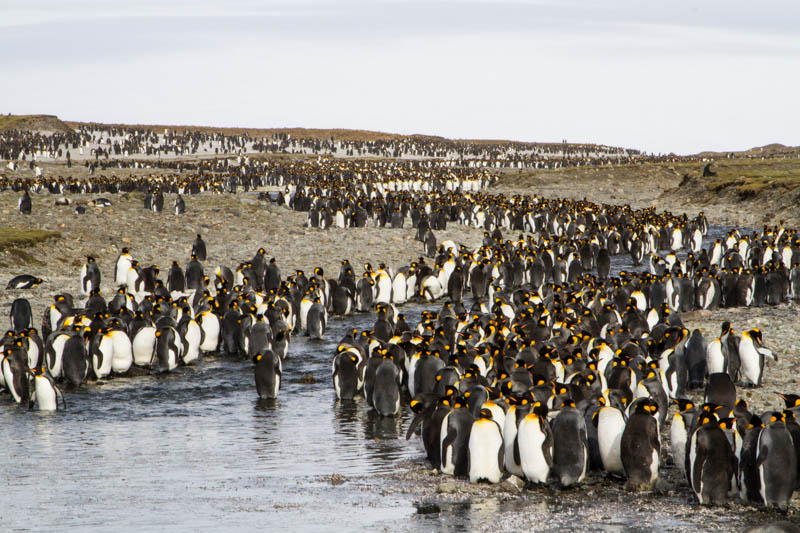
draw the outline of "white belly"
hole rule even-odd
[[[55,355],[51,366],[49,359],[47,362],[50,373],[54,379],[61,377],[63,370],[63,354],[64,346],[69,337],[68,335],[58,335],[53,341],[52,348]]]
[[[133,362],[138,366],[149,366],[152,362],[156,346],[155,327],[148,326],[138,331],[132,344]]]
[[[488,420],[480,420],[474,423],[470,434],[469,445],[470,468],[469,473],[470,482],[474,483],[481,479],[485,479],[492,483],[499,483],[503,473],[500,468],[499,461],[499,452],[503,445],[503,440],[495,422]]]
[[[187,349],[183,357],[184,363],[188,364],[198,359],[200,354],[200,345],[201,333],[200,326],[195,322],[193,321],[189,323],[186,333],[185,339],[187,342]]]
[[[545,483],[549,475],[550,467],[547,463],[542,452],[542,446],[545,439],[545,435],[538,426],[538,421],[532,420],[524,419],[520,422],[518,438],[521,468],[525,477],[530,481],[534,483]]]
[[[35,378],[35,395],[37,408],[40,410],[49,411],[53,411],[57,409],[57,395],[55,390],[47,379],[39,377]]]
[[[111,368],[114,373],[124,373],[128,371],[133,363],[133,354],[131,341],[125,332],[121,331],[115,331],[112,335],[112,342],[113,348],[112,355]]]
[[[606,409],[602,409],[598,415],[598,441],[600,453],[604,468],[607,472],[615,474],[624,474],[624,470],[621,459],[621,439],[625,426],[625,422],[621,413],[617,409],[611,408]]]
[[[726,372],[724,361],[724,357],[722,353],[720,341],[714,341],[709,344],[707,352],[707,360],[708,374]]]
[[[93,355],[93,368],[97,377],[101,379],[106,377],[111,373],[113,353],[113,344],[110,336],[106,336],[104,335],[98,346],[98,349],[103,355],[101,364],[97,355],[98,354]]]
[[[681,415],[676,414],[672,422],[670,429],[670,442],[673,459],[681,472],[681,473],[685,473],[685,457],[687,433],[686,429],[683,423],[677,420]]]
[[[215,351],[217,348],[219,339],[220,327],[219,319],[214,315],[209,313],[203,316],[202,326],[205,336],[203,343],[200,346],[200,350],[206,353]]]

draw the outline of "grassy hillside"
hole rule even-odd
[[[64,132],[72,131],[70,127],[53,115],[0,115],[0,131],[18,130],[29,131]]]

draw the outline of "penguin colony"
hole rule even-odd
[[[474,168],[557,168],[565,166],[598,165],[655,159],[636,150],[599,145],[556,143],[531,143],[513,142],[479,143],[418,136],[377,139],[372,141],[323,139],[294,136],[285,132],[275,132],[257,138],[247,134],[235,135],[187,129],[178,131],[84,124],[72,132],[57,132],[50,135],[20,131],[0,132],[0,159],[9,160],[7,168],[14,171],[22,164],[28,164],[33,171],[39,162],[64,161],[70,168],[74,161],[83,160],[85,165],[94,167],[125,166],[122,162],[139,156],[141,164],[149,158],[192,156],[225,156],[257,153],[302,154],[341,157],[375,157],[401,159],[439,159],[444,166],[464,166]]]
[[[11,306],[12,329],[3,337],[2,384],[18,404],[33,400],[41,410],[66,405],[57,383],[76,388],[87,381],[156,367],[166,372],[212,351],[253,360],[257,393],[264,398],[276,398],[291,333],[323,337],[329,316],[374,310],[378,316],[371,331],[351,331],[338,345],[331,364],[336,397],[347,400],[361,393],[381,416],[397,416],[406,400],[416,415],[407,436],[419,431],[429,460],[441,473],[497,483],[507,472],[537,483],[581,484],[590,468],[626,478],[631,488],[651,488],[658,479],[662,432],[671,402],[680,408],[670,423],[670,451],[700,503],[720,505],[732,496],[784,510],[796,485],[800,429],[794,416],[800,397],[782,393],[786,409],[752,414],[736,393],[736,384],[761,387],[766,359],[776,359],[757,329],[745,329],[739,337],[728,323],[712,342],[683,327],[678,313],[699,308],[772,305],[800,296],[800,244],[795,231],[779,226],[748,235],[734,230],[705,250],[701,244],[709,225],[702,214],[696,218],[578,201],[489,195],[481,192],[492,178],[466,170],[435,175],[411,163],[338,163],[339,173],[308,176],[299,171],[265,173],[262,179],[286,185],[276,202],[309,213],[309,227],[402,226],[408,216],[426,255],[395,272],[385,265],[365,265],[359,277],[346,259],[335,281],[316,268],[310,277],[300,270],[284,279],[263,248],[235,269],[219,267],[212,285],[204,270],[205,244],[199,235],[185,269],[174,261],[164,283],[157,266],[140,266],[125,248],[112,271],[117,291],[109,300],[100,293],[100,270],[92,257],[80,270],[80,291],[88,299],[78,307],[69,293],[58,294],[42,319],[42,335],[33,326],[31,305],[21,297]],[[448,240],[437,244],[433,231],[445,230],[448,222],[485,228],[484,245],[473,251]],[[419,324],[408,324],[395,307],[409,301],[432,302],[445,299],[439,311],[425,311]],[[634,264],[649,263],[649,271],[610,276],[610,257],[629,253]],[[691,389],[704,389],[704,403],[696,406],[685,398]],[[8,284],[19,290],[39,279],[28,276]],[[531,233],[513,240],[503,238],[503,231]],[[231,176],[221,190],[241,182]],[[683,261],[676,253],[689,250]]]
[[[489,232],[482,247],[473,251],[446,241],[438,247],[433,268],[422,258],[393,274],[384,268],[374,272],[367,264],[362,279],[376,289],[378,318],[372,330],[349,333],[338,345],[333,362],[333,379],[337,397],[347,400],[360,392],[381,416],[397,416],[401,398],[411,398],[410,407],[416,414],[406,437],[419,430],[430,464],[441,473],[498,483],[506,472],[540,484],[552,479],[565,487],[581,482],[591,469],[626,478],[631,489],[652,488],[658,479],[661,454],[661,435],[671,403],[680,407],[670,426],[670,452],[701,504],[723,505],[729,496],[785,510],[798,479],[796,469],[800,440],[794,409],[800,406],[799,396],[784,394],[785,410],[752,414],[737,396],[735,383],[760,387],[767,360],[778,356],[764,345],[759,329],[747,329],[738,337],[729,323],[723,324],[720,336],[709,343],[698,330],[690,333],[681,322],[678,311],[718,305],[764,305],[768,298],[709,297],[703,281],[736,272],[748,281],[741,294],[750,295],[753,274],[741,268],[764,260],[754,249],[764,245],[787,253],[771,253],[763,274],[782,273],[778,302],[799,294],[792,290],[782,257],[800,258],[795,233],[781,228],[766,228],[762,235],[740,236],[735,231],[713,245],[726,247],[719,254],[702,251],[659,272],[622,273],[618,279],[592,275],[602,248],[587,252],[585,270],[579,254],[583,228],[572,242],[556,235],[504,240],[498,227]],[[643,245],[649,253],[680,250],[679,227],[707,231],[703,215],[690,223],[679,218],[668,223],[662,237]],[[417,325],[408,324],[393,306],[416,296],[425,300],[447,299],[438,312],[426,311]],[[692,389],[704,389],[704,404],[695,405],[684,397]],[[690,281],[687,292],[669,288],[674,279]],[[464,307],[464,293],[473,295],[471,309]],[[353,269],[344,262],[340,279]],[[609,235],[593,236],[608,245]],[[770,452],[778,456],[773,464],[767,461]],[[727,294],[713,283],[717,295]]]

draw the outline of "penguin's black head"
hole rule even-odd
[[[789,408],[800,406],[800,396],[792,394],[787,394],[775,393],[784,400],[786,407]]]
[[[718,420],[716,415],[712,412],[702,412],[698,418],[698,427],[702,426],[707,425],[712,427],[718,425]]]
[[[569,398],[565,399],[561,402],[560,408],[575,408],[576,406],[575,402],[572,399]]]
[[[756,428],[763,428],[764,426],[762,419],[757,415],[753,414],[749,419],[747,429],[750,430]]]
[[[734,429],[735,427],[736,418],[727,418],[719,420],[719,427],[724,430],[729,429]]]
[[[493,419],[493,415],[491,410],[487,408],[482,408],[480,411],[479,415],[479,419],[486,419],[491,420]]]
[[[467,407],[467,403],[465,398],[461,396],[459,396],[452,399],[452,407],[456,409],[462,408],[466,408]]]
[[[769,424],[779,423],[784,421],[784,416],[783,412],[777,411],[775,411],[771,413],[770,417]]]

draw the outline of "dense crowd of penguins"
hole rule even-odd
[[[345,401],[361,394],[380,416],[398,416],[406,403],[415,414],[407,436],[419,432],[430,464],[442,473],[495,483],[509,473],[539,484],[554,480],[564,487],[581,483],[591,469],[626,478],[632,488],[654,487],[659,475],[662,435],[671,404],[679,408],[668,428],[671,454],[700,503],[721,505],[731,496],[785,510],[800,477],[800,426],[795,419],[800,397],[782,393],[785,408],[754,414],[737,394],[737,386],[761,386],[767,359],[777,359],[757,328],[745,328],[738,336],[731,324],[723,323],[719,336],[710,340],[683,327],[680,312],[721,307],[775,305],[800,297],[800,240],[795,231],[780,225],[749,234],[734,230],[703,248],[709,225],[702,213],[696,217],[572,200],[486,194],[492,176],[481,170],[431,171],[409,162],[271,163],[268,169],[235,173],[235,186],[281,185],[282,191],[271,199],[288,208],[308,212],[309,227],[404,226],[409,219],[424,254],[396,271],[384,264],[356,267],[344,259],[337,277],[327,277],[321,268],[285,276],[263,248],[235,267],[206,268],[205,241],[198,235],[185,267],[173,261],[164,280],[157,265],[140,265],[128,249],[123,249],[112,270],[115,293],[107,297],[100,291],[101,269],[89,256],[80,273],[81,302],[65,291],[56,295],[35,330],[31,305],[22,296],[11,304],[11,328],[2,339],[2,384],[15,401],[55,410],[64,399],[59,387],[80,387],[88,380],[155,370],[168,372],[212,352],[253,361],[257,394],[262,398],[276,398],[292,333],[323,338],[330,317],[372,311],[378,316],[371,330],[352,330],[339,342],[330,367],[336,396]],[[444,231],[450,222],[484,229],[483,245],[474,249],[446,240],[438,243],[433,231]],[[440,302],[415,324],[408,322],[397,306],[412,302]],[[611,257],[625,254],[646,270],[611,273]],[[8,289],[24,289],[43,281],[25,274],[9,281]],[[692,390],[703,390],[702,403],[687,399]],[[164,179],[164,190],[178,186]]]
[[[582,482],[590,469],[625,477],[632,488],[652,488],[658,479],[661,456],[661,434],[671,403],[679,407],[669,427],[671,454],[701,504],[723,505],[730,496],[784,510],[799,480],[800,426],[795,419],[800,397],[783,393],[784,409],[754,414],[738,396],[736,386],[761,386],[766,360],[778,358],[764,343],[758,328],[745,329],[739,337],[728,322],[710,343],[698,330],[689,333],[680,320],[680,310],[776,304],[797,297],[800,248],[796,233],[781,227],[765,228],[761,234],[742,235],[735,231],[680,261],[674,251],[699,246],[692,239],[708,230],[703,215],[691,221],[665,214],[559,201],[534,208],[542,223],[534,236],[505,241],[499,228],[488,230],[483,246],[473,251],[446,241],[437,248],[432,266],[422,258],[397,272],[366,269],[364,276],[376,290],[377,319],[372,330],[351,333],[339,343],[332,366],[337,397],[345,399],[361,393],[380,415],[396,416],[405,397],[416,414],[407,436],[419,430],[430,464],[442,473],[498,483],[507,472],[539,484],[554,479],[564,487]],[[619,277],[608,277],[609,247],[619,240],[615,253],[631,252],[638,237],[624,227],[648,227],[640,244],[651,257],[649,272],[621,272]],[[445,299],[440,310],[424,312],[418,324],[409,324],[393,307],[416,295],[427,300]],[[686,398],[691,390],[703,390],[703,402],[698,405]],[[654,259],[666,251],[664,263]]]
[[[246,132],[229,134],[198,128],[176,128],[135,127],[95,124],[80,124],[72,131],[46,133],[15,130],[0,132],[0,159],[7,161],[11,171],[23,164],[33,167],[41,162],[62,161],[69,166],[81,159],[86,166],[126,168],[130,160],[138,159],[138,164],[149,165],[152,161],[178,157],[226,157],[260,153],[313,155],[342,158],[376,157],[409,160],[435,160],[438,165],[447,167],[537,169],[664,161],[688,160],[692,158],[647,154],[634,149],[579,143],[538,143],[503,141],[467,141],[420,135],[406,136],[388,136],[371,140],[357,140],[346,134],[333,132],[330,138],[322,138],[311,131],[277,131],[252,136]]]

